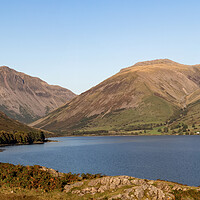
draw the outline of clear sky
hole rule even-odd
[[[37,76],[51,84],[56,84],[67,88],[78,94],[97,84],[112,75],[116,73],[122,68],[132,65],[138,61],[142,61],[163,58],[168,58],[181,63],[188,64],[195,64],[200,63],[200,0],[0,0],[0,65],[5,65],[33,76]]]

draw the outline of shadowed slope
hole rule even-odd
[[[4,114],[5,113],[0,112],[0,131],[13,132],[17,131],[28,132],[37,132],[40,131],[36,129],[28,126],[19,122],[8,117]]]

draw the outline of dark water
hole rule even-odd
[[[200,184],[200,136],[130,136],[108,137],[72,137],[52,138],[61,141],[37,145],[29,145],[5,147],[3,148],[7,150],[0,153],[0,162],[7,162],[15,164],[32,165],[36,164],[56,169],[62,172],[85,173],[100,173],[108,175],[127,175],[140,178],[153,179],[159,179],[178,182],[184,184],[199,186]]]

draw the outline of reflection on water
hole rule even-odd
[[[59,142],[54,142],[35,145],[29,145],[2,147],[7,150],[0,153],[0,162],[7,162],[15,164],[32,165],[36,164],[56,169],[62,172],[87,173],[100,173],[108,175],[127,175],[140,178],[153,179],[160,179],[178,182],[185,184],[199,186],[200,184],[200,136],[120,136],[114,137],[107,136],[105,137],[71,137],[51,138],[54,140],[59,140]]]

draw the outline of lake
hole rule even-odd
[[[107,175],[126,175],[139,178],[152,179],[159,179],[177,182],[184,184],[198,186],[200,185],[200,136],[106,136],[102,137],[67,137],[51,138],[51,139],[61,141],[42,144],[1,147],[6,150],[0,153],[0,162],[6,162],[14,164],[33,165],[40,165],[53,168],[61,172],[86,173],[101,173]]]

